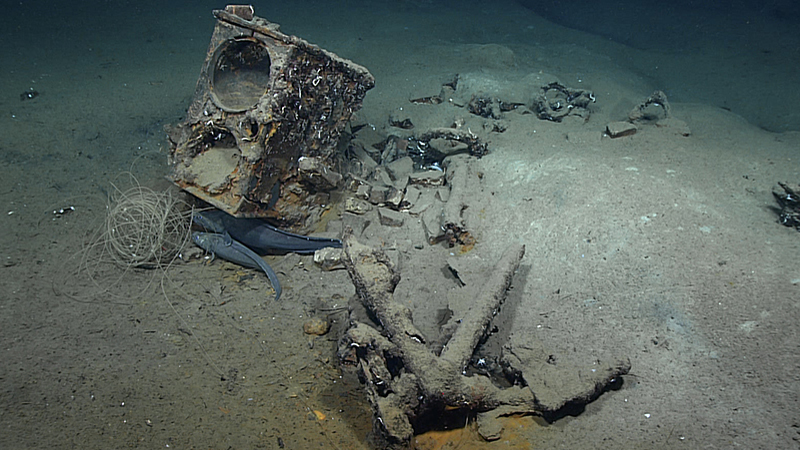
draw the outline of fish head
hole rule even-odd
[[[202,248],[207,251],[211,251],[211,247],[213,246],[213,241],[212,237],[209,233],[197,232],[192,232],[192,241],[198,246]]]
[[[205,213],[202,211],[196,211],[192,217],[193,222],[199,225],[206,230],[211,232],[220,233],[224,230],[224,226],[217,220],[216,220],[209,214]]]
[[[227,233],[223,233],[193,232],[192,235],[192,240],[194,243],[208,252],[215,253],[221,248],[231,246],[233,241]]]

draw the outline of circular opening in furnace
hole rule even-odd
[[[249,38],[240,38],[226,41],[218,47],[212,61],[213,65],[210,75],[211,91],[215,101],[223,110],[234,112],[244,111],[256,105],[261,96],[265,94],[269,86],[271,60],[267,48],[255,39]]]

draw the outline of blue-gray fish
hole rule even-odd
[[[277,276],[270,266],[256,253],[241,243],[235,240],[229,234],[213,233],[193,232],[192,237],[194,243],[208,252],[223,259],[245,267],[262,270],[268,277],[276,294],[275,298],[276,302],[280,297],[282,290]]]
[[[325,238],[303,236],[278,229],[262,219],[242,218],[236,218],[221,210],[197,211],[193,217],[194,222],[209,231],[217,233],[226,233],[258,254],[285,254],[291,252],[302,254],[312,254],[317,250],[327,247],[342,248],[342,240]]]

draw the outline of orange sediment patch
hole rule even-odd
[[[514,415],[498,419],[503,423],[503,431],[500,439],[493,441],[487,441],[478,434],[477,426],[474,422],[463,428],[448,430],[430,431],[414,437],[412,444],[413,450],[467,450],[510,449],[529,450],[533,448],[531,444],[525,437],[535,432],[541,427],[532,416]]]

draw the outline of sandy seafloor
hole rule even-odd
[[[588,121],[545,122],[533,116],[505,112],[503,133],[484,133],[492,152],[475,163],[483,174],[468,213],[479,244],[463,256],[490,265],[510,242],[522,241],[528,249],[505,309],[506,334],[535,333],[554,350],[579,362],[613,354],[629,357],[633,366],[621,390],[605,393],[581,414],[548,424],[529,416],[509,418],[501,440],[483,443],[473,427],[419,439],[417,448],[800,448],[800,232],[778,224],[771,189],[777,181],[800,183],[800,88],[800,11],[790,2],[735,3],[706,10],[690,3],[595,2],[588,6],[536,3],[542,16],[518,3],[402,1],[384,3],[303,1],[255,4],[256,14],[282,25],[282,29],[367,67],[378,80],[357,117],[387,135],[392,113],[446,126],[469,112],[446,103],[424,111],[407,100],[435,93],[453,75],[508,87],[537,74],[554,76],[567,86],[591,89],[597,98]],[[8,449],[211,448],[370,448],[371,414],[360,385],[341,374],[334,351],[344,324],[335,314],[330,334],[312,339],[301,328],[310,315],[347,304],[355,292],[345,271],[322,272],[307,256],[268,257],[284,284],[284,297],[276,304],[264,277],[228,264],[181,263],[170,268],[164,281],[153,272],[107,273],[97,287],[77,267],[88,234],[102,222],[111,185],[131,171],[143,185],[168,190],[165,124],[177,122],[189,104],[214,24],[211,12],[219,3],[102,2],[77,4],[16,1],[4,7],[0,24],[0,172],[0,258],[0,447]],[[387,249],[404,274],[396,295],[419,309],[415,317],[424,329],[424,310],[442,301],[455,282],[443,274],[450,249],[425,244],[417,220],[410,216],[399,230],[371,224],[358,239]],[[692,130],[688,137],[669,127],[644,126],[633,136],[615,139],[602,136],[607,122],[619,120],[657,88],[669,95],[673,115]],[[325,233],[335,236],[352,217],[332,218]],[[21,102],[20,94],[33,88],[40,96]],[[75,211],[59,217],[52,211],[71,207]]]

